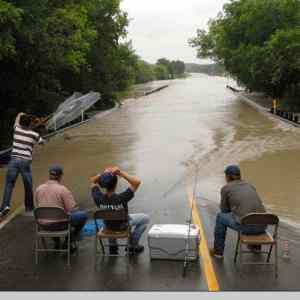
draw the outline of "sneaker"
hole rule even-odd
[[[209,251],[210,255],[218,259],[222,259],[224,258],[223,253],[217,251],[213,248],[209,249]]]
[[[144,246],[140,245],[136,245],[138,246],[134,246],[134,247],[132,246],[128,248],[126,246],[125,250],[128,251],[129,251],[130,254],[139,254],[143,252],[144,250]]]
[[[118,250],[118,246],[109,246],[109,251],[110,255],[118,255],[119,254]]]
[[[10,211],[10,207],[8,206],[7,206],[1,211],[0,212],[0,218],[2,218],[7,215]]]

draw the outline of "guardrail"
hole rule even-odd
[[[269,112],[275,115],[276,115],[282,119],[283,119],[286,121],[288,121],[294,125],[300,127],[300,117],[299,119],[300,114],[298,113],[288,111],[284,110],[271,108]]]
[[[166,88],[170,85],[164,85],[159,87],[146,92],[143,94],[146,96],[161,90]]]

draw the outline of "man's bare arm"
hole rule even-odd
[[[15,121],[15,126],[21,127],[20,126],[20,119],[22,115],[25,115],[23,114],[25,113],[22,112],[18,113],[18,114]]]
[[[97,174],[97,175],[90,177],[89,182],[90,180],[91,187],[93,187],[97,185],[98,185],[99,177],[100,179],[100,174]]]
[[[124,171],[119,170],[117,173],[117,175],[118,175],[126,180],[129,184],[130,189],[134,192],[138,189],[141,183],[141,181],[138,177],[131,175]]]

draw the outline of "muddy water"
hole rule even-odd
[[[254,110],[225,88],[228,80],[218,77],[209,77],[205,75],[194,75],[188,79],[172,81],[168,88],[150,96],[129,100],[120,108],[105,116],[98,115],[97,120],[52,139],[46,146],[38,148],[35,153],[33,168],[35,186],[47,179],[47,165],[54,163],[64,164],[65,170],[65,182],[73,191],[78,202],[86,205],[90,203],[88,177],[98,172],[108,165],[115,164],[131,172],[138,174],[143,180],[143,187],[139,193],[141,207],[147,201],[159,201],[159,195],[168,192],[172,193],[172,189],[178,186],[182,189],[186,177],[193,177],[195,166],[199,166],[199,179],[197,191],[200,201],[203,197],[219,202],[219,190],[224,183],[223,172],[225,164],[240,163],[244,177],[256,186],[268,208],[292,222],[300,223],[300,166],[299,162],[300,144],[300,130],[280,122],[270,119]],[[19,181],[14,194],[14,205],[17,206],[23,203],[23,190]],[[0,192],[2,196],[3,190],[5,170],[0,169]]]

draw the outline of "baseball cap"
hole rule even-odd
[[[115,185],[116,179],[117,176],[112,173],[112,172],[107,171],[103,173],[102,173],[98,180],[99,184],[102,188],[110,189],[111,187]]]
[[[53,176],[59,176],[63,175],[63,168],[59,165],[53,165],[49,167],[49,174]]]
[[[227,166],[224,172],[226,173],[224,174],[231,176],[229,175],[234,176],[240,176],[241,174],[241,172],[239,166],[235,165],[229,165],[231,166]]]

